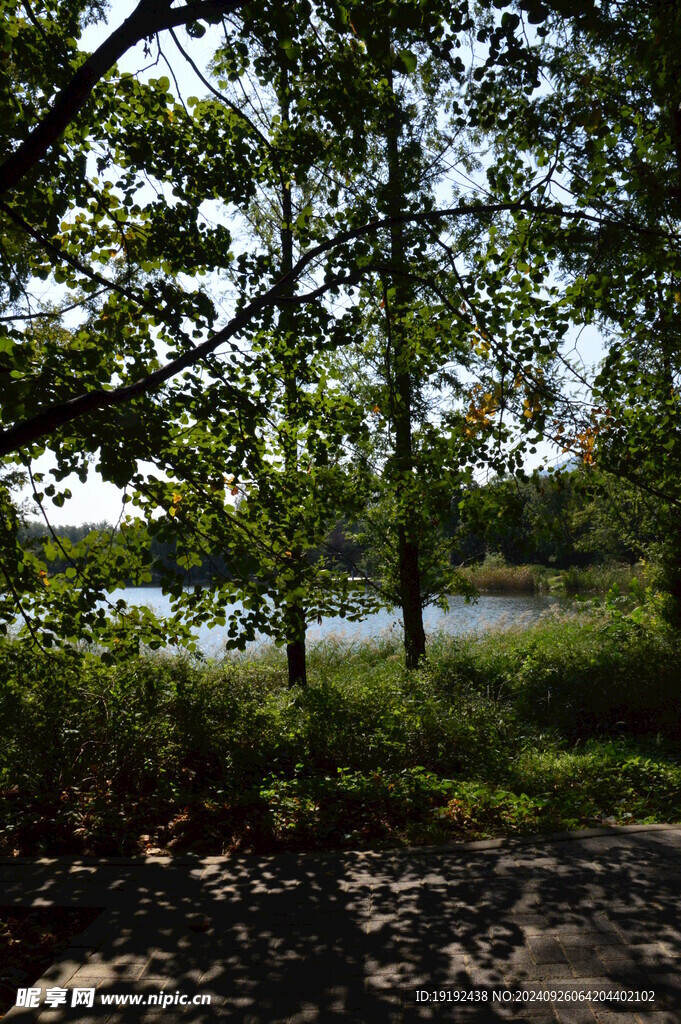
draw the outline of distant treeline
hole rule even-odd
[[[628,482],[602,473],[590,466],[549,475],[537,474],[525,480],[508,477],[468,491],[453,503],[451,518],[445,527],[451,540],[453,563],[458,564],[480,561],[488,554],[501,554],[509,565],[535,564],[562,568],[613,563],[635,563],[643,556],[655,558],[655,545],[662,541],[655,499]]]
[[[438,525],[450,548],[452,565],[473,565],[491,554],[500,554],[508,565],[533,564],[565,569],[572,566],[635,562],[644,555],[653,555],[657,538],[654,502],[632,486],[587,467],[551,475],[536,475],[527,479],[499,479],[483,486],[475,486],[453,496],[448,515]],[[345,569],[349,576],[374,575],[374,560],[361,526],[338,523],[323,546],[309,556],[314,559],[325,557]],[[159,584],[164,570],[177,572],[176,543],[149,536],[146,541],[152,584]],[[75,546],[92,533],[111,534],[116,529],[105,522],[57,527],[55,534]],[[229,576],[229,552],[191,569],[191,582],[208,582],[217,576]],[[22,529],[22,541],[32,541],[39,548],[47,538],[45,526],[39,522],[27,522]],[[54,574],[67,570],[70,561],[53,541],[49,568]]]

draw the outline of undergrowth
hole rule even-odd
[[[204,853],[435,842],[579,827],[604,821],[622,823],[681,819],[681,715],[678,668],[681,651],[680,637],[654,619],[594,612],[546,619],[528,629],[432,640],[423,670],[406,673],[399,648],[389,641],[319,645],[310,652],[308,688],[288,690],[284,657],[272,649],[210,663],[158,654],[107,666],[84,652],[58,652],[39,657],[12,640],[0,644],[0,811],[0,850],[5,853],[124,853],[189,849]]]

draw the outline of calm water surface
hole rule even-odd
[[[424,613],[424,623],[427,633],[442,631],[454,635],[486,630],[493,627],[499,628],[530,625],[551,608],[561,604],[560,598],[552,595],[520,594],[484,594],[474,603],[467,603],[463,597],[451,597],[448,613],[429,606]],[[321,625],[313,623],[308,626],[308,637],[311,642],[327,638],[345,639],[349,641],[374,638],[394,632],[401,636],[401,618],[398,611],[381,610],[360,622],[352,622],[340,617],[324,618]],[[146,605],[162,616],[170,613],[170,602],[158,588],[129,588],[112,594],[113,598],[123,597],[129,604]],[[200,647],[206,655],[219,655],[223,649],[226,629],[222,627],[208,628],[202,626],[198,633]]]

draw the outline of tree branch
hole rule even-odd
[[[199,20],[219,20],[224,14],[233,12],[243,6],[248,0],[205,0],[175,8],[170,7],[171,0],[141,0],[132,15],[102,43],[77,70],[70,81],[58,95],[51,109],[12,154],[0,166],[0,195],[4,195],[16,186],[27,173],[43,158],[86,103],[95,86],[126,52],[140,41],[161,31]]]
[[[396,218],[383,218],[338,234],[307,251],[287,273],[266,292],[252,300],[220,331],[155,371],[130,384],[109,390],[97,389],[50,408],[0,433],[0,456],[8,454],[49,434],[83,415],[100,409],[113,408],[154,390],[183,370],[199,362],[221,345],[238,334],[264,309],[279,304],[281,300],[290,295],[291,286],[308,266],[325,253],[367,235],[392,228],[397,220],[402,223],[435,223],[458,217],[488,215],[503,212],[524,212],[591,221],[600,221],[596,216],[577,211],[566,211],[561,208],[538,206],[521,200],[516,202],[463,204],[452,209],[400,215]],[[239,396],[235,389],[236,404],[249,405],[247,396]],[[338,281],[332,278],[324,287],[329,288],[336,286]],[[635,226],[621,225],[635,231]],[[369,267],[366,272],[373,272],[375,268]]]

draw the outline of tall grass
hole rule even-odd
[[[681,815],[678,744],[681,734],[678,664],[681,658],[680,637],[653,620],[575,615],[549,618],[528,629],[457,638],[441,636],[431,643],[428,662],[419,673],[404,672],[400,648],[391,641],[345,644],[327,642],[311,649],[308,688],[288,690],[284,657],[273,649],[211,663],[157,654],[106,667],[93,656],[59,651],[41,659],[13,640],[0,643],[0,808],[5,824],[0,830],[0,847],[6,851],[133,852],[138,849],[186,846],[216,852],[241,846],[270,849],[290,845],[338,845],[385,841],[421,841],[586,823],[605,815],[662,818]],[[572,771],[583,791],[568,782]]]
[[[543,590],[548,590],[547,573],[542,567],[536,567],[528,565],[507,565],[501,560],[488,556],[483,563],[466,569],[464,573],[477,590],[492,592],[533,592]]]
[[[463,572],[477,590],[491,592],[553,592],[569,594],[604,594],[616,586],[621,592],[627,592],[633,584],[645,589],[649,582],[647,567],[641,563],[630,565],[617,563],[583,567],[572,567],[561,570],[535,565],[508,565],[502,555],[488,554],[482,563],[465,568]]]

